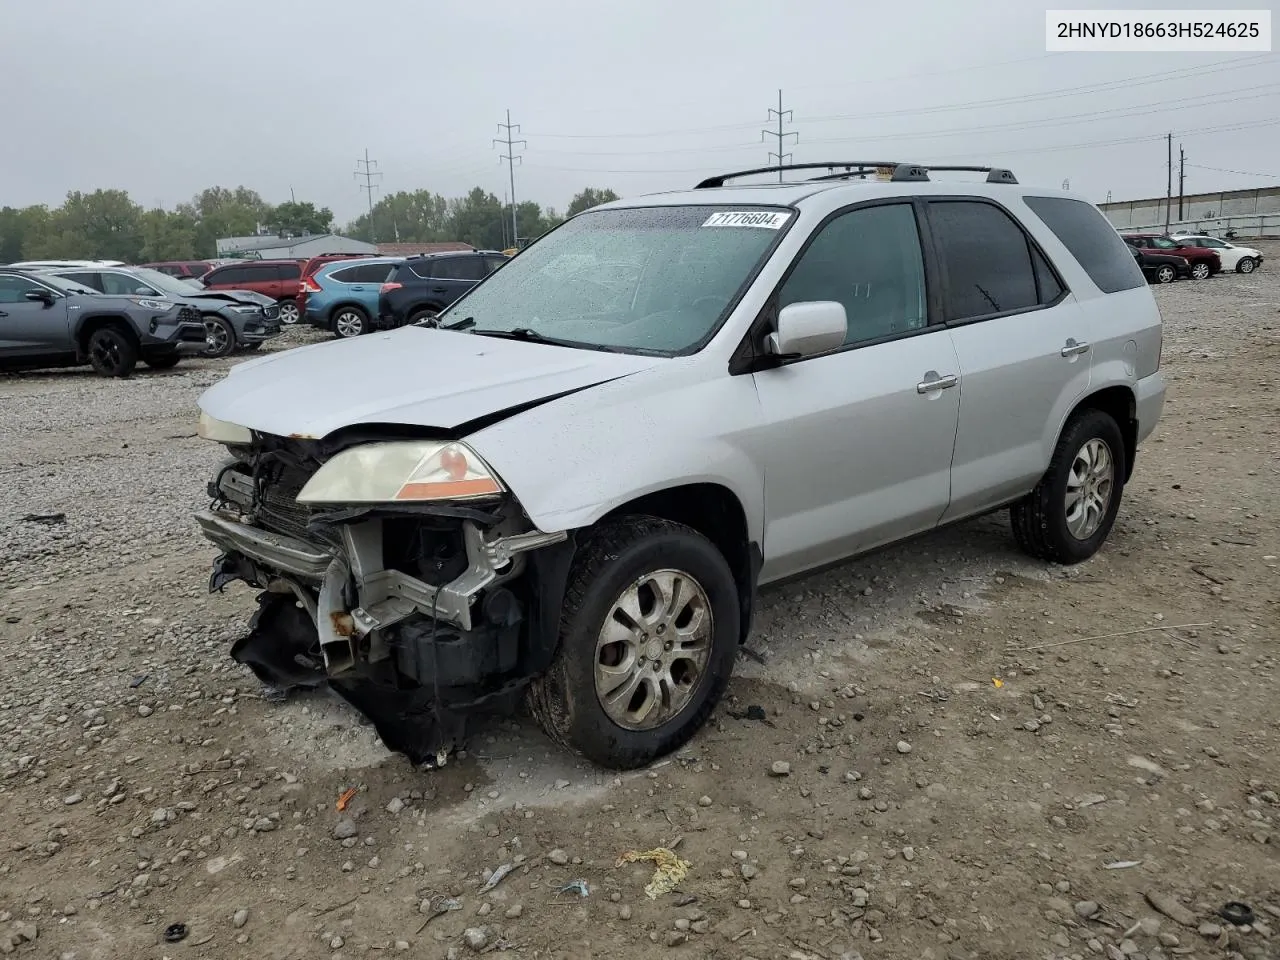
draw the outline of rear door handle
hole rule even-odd
[[[930,371],[925,374],[925,379],[916,386],[918,394],[927,394],[956,386],[958,382],[958,375],[939,376],[936,371]]]
[[[1088,352],[1091,345],[1087,342],[1078,342],[1073,338],[1069,338],[1066,342],[1061,351],[1061,356],[1067,358],[1082,355]]]
[[[9,315],[8,313],[4,311],[0,311],[0,317],[4,317]]]
[[[446,288],[442,286],[437,286],[432,288],[432,292],[438,293],[442,293],[446,292]]]

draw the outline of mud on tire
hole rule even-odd
[[[737,586],[725,557],[706,537],[686,526],[657,518],[636,516],[605,522],[580,543],[563,604],[558,651],[548,671],[532,683],[526,700],[533,715],[550,737],[603,767],[633,770],[684,745],[703,725],[724,692],[732,670],[740,637],[740,607]],[[605,651],[599,642],[602,629],[622,596],[651,574],[679,570],[702,589],[711,623],[706,663],[680,695],[688,698],[676,713],[649,729],[633,729],[616,722],[605,709],[597,689],[596,667]]]

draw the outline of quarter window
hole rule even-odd
[[[840,215],[824,226],[803,253],[779,292],[779,307],[810,301],[837,301],[845,307],[848,324],[846,344],[862,343],[919,329],[927,324],[924,272],[919,235],[912,205],[903,203],[862,208]]]
[[[432,277],[436,279],[459,280],[473,280],[477,281],[483,278],[488,272],[483,257],[475,256],[446,257],[436,261],[432,268]]]
[[[930,204],[930,216],[947,281],[948,294],[945,314],[947,321],[958,321],[1034,308],[1040,304],[1030,242],[1020,227],[1009,215],[993,204],[974,201],[938,201]]]
[[[1137,238],[1122,238],[1094,205],[1073,198],[1026,196],[1023,201],[1049,228],[1103,293],[1113,293],[1145,286],[1146,282],[1140,270],[1135,268],[1131,248],[1145,246]]]

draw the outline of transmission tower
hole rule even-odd
[[[492,142],[492,146],[505,145],[507,153],[499,155],[500,163],[503,159],[508,162],[510,177],[510,193],[512,228],[512,245],[518,247],[517,206],[514,182],[514,167],[517,162],[522,162],[522,155],[516,154],[514,150],[514,146],[527,146],[527,142],[523,140],[514,140],[511,134],[520,132],[520,125],[510,123],[510,111],[506,110],[506,123],[498,123],[500,131],[505,130],[505,136],[501,138],[495,138]]]
[[[375,181],[384,175],[376,170],[379,161],[370,160],[368,151],[366,147],[363,160],[357,159],[357,169],[353,175],[357,180],[362,179],[366,181],[359,187],[367,193],[369,224],[369,239],[371,243],[376,242],[374,237],[373,192],[379,188]]]
[[[783,153],[783,147],[787,137],[795,137],[798,143],[798,132],[784,132],[783,126],[784,122],[791,122],[793,118],[793,111],[783,109],[782,91],[778,90],[778,109],[768,108],[768,119],[777,118],[777,131],[768,129],[762,130],[762,142],[769,137],[775,138],[777,142],[777,152],[770,152],[768,156],[772,159],[776,158],[779,167],[783,165],[794,156],[789,153]],[[783,172],[779,170],[779,182],[783,181]]]

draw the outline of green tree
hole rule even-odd
[[[304,233],[317,234],[324,234],[331,231],[333,214],[327,207],[317,208],[310,202],[298,202],[290,201],[278,205],[274,208],[270,223],[271,229],[276,232],[300,235]]]
[[[27,258],[56,258],[114,259],[136,263],[142,249],[141,208],[131,200],[126,192],[119,190],[97,190],[88,194],[77,191],[68,192],[65,202],[50,214],[47,227],[26,253]]]
[[[453,199],[448,202],[450,239],[459,240],[477,248],[490,249],[501,249],[504,238],[504,212],[509,218],[509,211],[494,193],[486,193],[481,187],[474,187],[466,197]]]
[[[272,207],[256,192],[241,185],[233,189],[222,187],[207,188],[194,198],[191,203],[179,206],[179,212],[188,217],[196,224],[197,256],[212,257],[216,255],[216,240],[222,238],[253,235],[259,226],[268,226],[272,219]]]
[[[190,215],[181,211],[167,211],[156,208],[143,213],[141,221],[142,244],[141,251],[141,262],[189,259],[195,258],[198,243],[196,222]]]
[[[551,208],[544,209],[534,201],[525,201],[517,204],[517,226],[521,240],[533,240],[545,233],[564,220]],[[508,206],[506,215],[509,219],[510,210]]]
[[[592,207],[605,203],[621,199],[611,188],[594,188],[588,187],[573,197],[569,204],[565,215],[566,219],[574,216]]]
[[[374,206],[372,224],[368,213],[359,216],[346,227],[346,234],[367,241],[374,239],[383,242],[411,242],[424,243],[455,239],[449,235],[450,225],[448,202],[444,197],[423,189],[412,191],[400,191],[384,197]]]
[[[48,231],[50,212],[44,205],[35,205],[24,208],[0,207],[0,263],[14,262],[32,258],[29,253]]]

